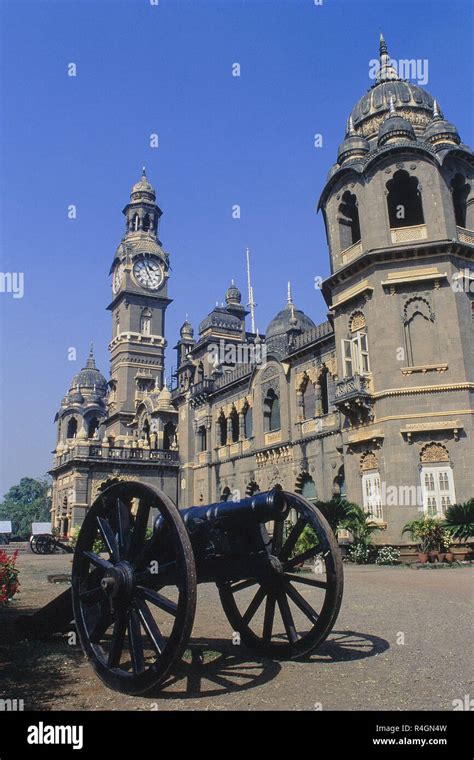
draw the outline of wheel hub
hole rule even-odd
[[[113,598],[120,596],[129,597],[133,591],[134,583],[134,576],[132,567],[129,563],[124,561],[119,563],[109,570],[107,570],[101,581],[101,588],[108,597]]]

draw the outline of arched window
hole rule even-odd
[[[222,492],[220,497],[220,501],[222,502],[226,502],[228,501],[231,494],[231,491],[229,487],[225,487]]]
[[[302,395],[303,407],[303,416],[305,420],[311,419],[315,417],[316,413],[316,392],[314,384],[307,378],[303,387]]]
[[[239,416],[235,408],[233,408],[230,415],[231,421],[232,438],[232,442],[237,442],[239,439]]]
[[[247,406],[244,413],[244,438],[248,438],[252,437],[253,433],[253,414],[252,407]]]
[[[270,388],[264,401],[264,432],[268,432],[280,429],[281,425],[280,420],[280,406],[278,397],[274,390]]]
[[[329,373],[326,367],[323,367],[318,380],[318,384],[320,388],[321,410],[321,414],[326,415],[329,411],[329,394],[328,385]]]
[[[138,213],[135,213],[132,218],[132,220],[131,227],[132,231],[138,231],[139,229],[139,224],[140,222]]]
[[[457,225],[464,228],[466,227],[466,219],[467,201],[470,191],[470,186],[466,181],[463,175],[459,174],[456,174],[451,183],[452,196],[456,222]]]
[[[142,312],[140,320],[140,330],[141,334],[146,335],[150,335],[151,333],[152,312],[149,308],[145,308]]]
[[[343,250],[358,242],[361,238],[359,216],[356,196],[348,191],[344,191],[338,210],[338,215],[341,249]]]
[[[176,426],[172,422],[168,422],[164,425],[163,434],[163,450],[169,450],[175,446],[176,438]]]
[[[341,466],[336,477],[333,482],[333,493],[335,497],[339,497],[341,500],[346,498],[347,494],[347,490],[346,486],[344,466]]]
[[[150,217],[148,213],[146,213],[143,219],[142,226],[143,231],[149,231],[150,227]]]
[[[420,225],[424,223],[424,220],[421,195],[418,185],[418,179],[402,169],[394,173],[393,179],[388,181],[386,186],[388,191],[387,200],[390,228],[396,228]]]
[[[304,498],[310,501],[314,502],[317,500],[316,487],[314,481],[308,474],[304,479],[301,488],[301,493]]]
[[[77,421],[75,417],[73,417],[68,421],[67,430],[67,438],[70,439],[75,438],[77,434],[77,429],[78,425]]]
[[[88,422],[87,434],[88,438],[93,438],[98,429],[99,425],[99,421],[98,421],[97,417],[93,416]]]
[[[202,452],[207,450],[207,432],[205,426],[200,426],[198,430],[198,448],[199,452]]]
[[[227,441],[227,421],[225,417],[222,411],[218,419],[218,425],[219,445],[221,446],[226,445]]]
[[[142,427],[143,439],[147,441],[148,445],[150,445],[150,425],[147,418],[146,418]]]
[[[438,359],[437,343],[435,334],[434,317],[427,302],[420,298],[412,301],[406,306],[405,313],[405,334],[407,353],[407,358],[409,366],[421,366],[427,364],[434,364]]]
[[[426,515],[442,517],[445,513],[447,508],[456,502],[453,472],[447,449],[441,445],[434,442],[423,447],[420,456],[421,467],[420,474],[423,497],[423,508]]]
[[[199,363],[196,370],[196,378],[195,382],[197,383],[201,382],[204,378],[204,368],[202,362],[199,362]]]

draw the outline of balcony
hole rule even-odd
[[[349,247],[341,251],[341,256],[343,264],[347,264],[353,260],[361,255],[363,251],[362,247],[362,243],[359,239],[359,241],[355,243]]]
[[[349,417],[354,422],[361,422],[366,421],[371,416],[372,398],[370,391],[370,381],[369,377],[356,374],[355,375],[345,378],[337,384],[335,395],[335,404],[345,416]]]
[[[117,463],[133,461],[147,463],[151,462],[171,466],[179,466],[179,453],[176,451],[141,448],[100,446],[100,444],[92,445],[86,443],[73,445],[69,450],[56,457],[55,467],[57,467],[65,464],[70,461],[75,460],[83,461],[100,459],[104,462],[112,460]]]
[[[191,386],[191,406],[197,406],[206,402],[208,397],[214,390],[214,379],[206,378]]]
[[[428,236],[427,233],[427,226],[423,224],[421,225],[392,228],[390,230],[392,244],[398,244],[426,240]]]
[[[474,245],[474,231],[458,226],[457,227],[457,235],[460,242],[466,243],[470,245]]]

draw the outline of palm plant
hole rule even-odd
[[[474,536],[474,498],[463,503],[451,505],[447,509],[443,526],[451,532],[453,538],[463,541],[467,541],[470,537]]]
[[[419,553],[426,553],[431,550],[439,549],[443,542],[443,536],[444,532],[443,525],[440,520],[429,516],[423,516],[415,519],[406,523],[402,530],[402,537],[405,533],[409,533],[418,546]]]

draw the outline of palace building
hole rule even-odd
[[[76,374],[56,416],[57,434],[53,468],[52,524],[65,534],[80,523],[99,491],[116,479],[142,480],[158,486],[182,507],[239,497],[276,486],[324,501],[338,494],[363,506],[381,526],[378,541],[400,544],[402,526],[421,512],[440,516],[449,504],[472,498],[474,357],[472,352],[474,279],[471,263],[474,251],[474,156],[428,91],[398,77],[381,37],[378,79],[351,110],[344,137],[318,203],[327,231],[331,275],[321,285],[329,320],[318,325],[292,302],[291,289],[263,336],[248,330],[241,292],[232,282],[225,295],[225,305],[213,308],[195,331],[187,320],[180,330],[174,388],[164,382],[165,314],[171,300],[168,296],[169,258],[159,239],[160,208],[146,174],[133,186],[125,214],[125,232],[112,260],[110,375],[108,382],[96,367],[92,350],[84,368]]]

